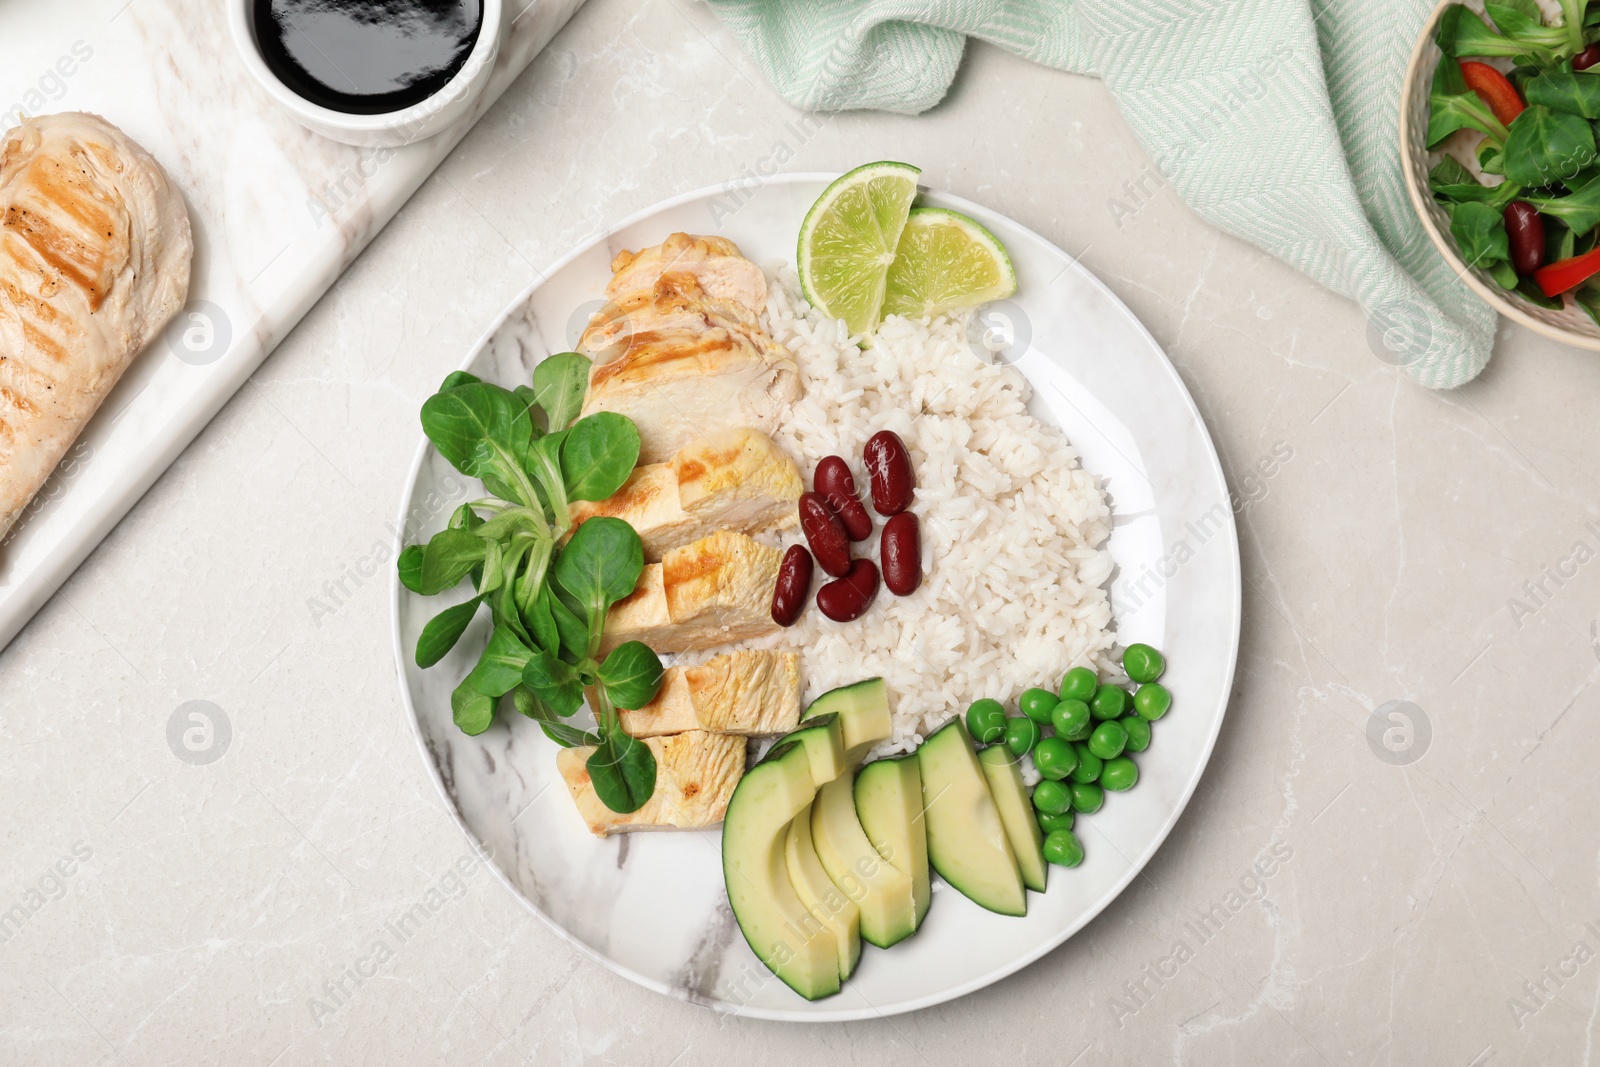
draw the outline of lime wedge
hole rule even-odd
[[[1016,276],[1003,246],[987,229],[965,215],[943,208],[913,208],[901,233],[896,255],[887,275],[882,313],[919,317],[963,309],[1010,296],[1016,289]]]
[[[844,320],[852,334],[869,335],[879,323],[885,290],[885,281],[917,190],[918,168],[902,163],[885,161],[858,167],[833,182],[810,209],[802,225],[797,249],[797,267],[805,299],[825,314]]]

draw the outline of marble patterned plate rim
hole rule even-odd
[[[1113,903],[1159,851],[1183,815],[1206,770],[1225,719],[1236,671],[1242,627],[1242,571],[1235,514],[1228,508],[1224,528],[1232,589],[1227,662],[1220,689],[1221,701],[1190,778],[1162,826],[1139,855],[1128,858],[1129,869],[1071,923],[995,969],[932,994],[880,1008],[772,1010],[700,996],[638,972],[583,941],[527,897],[492,857],[486,864],[499,883],[563,941],[616,974],[657,993],[737,1016],[795,1022],[840,1022],[876,1018],[922,1010],[973,993],[1018,972],[1066,942]],[[1061,256],[1079,280],[1098,292],[1152,350],[1198,428],[1205,447],[1206,468],[1226,493],[1226,479],[1213,439],[1187,387],[1160,343],[1114,292],[1075,257],[1030,228],[980,204],[940,191],[931,190],[944,202],[986,224],[995,218]],[[512,299],[473,344],[459,368],[470,368],[508,320],[526,306],[536,292],[574,261],[627,228],[666,211],[725,195],[731,183],[725,182],[692,190],[650,205],[587,237],[547,268]],[[484,843],[467,823],[444,781],[427,740],[406,677],[407,650],[401,628],[401,598],[405,591],[395,570],[390,574],[391,639],[403,712],[424,765],[451,818],[475,850],[483,855]],[[406,477],[396,519],[394,551],[398,555],[417,482],[432,445],[423,435]],[[843,172],[798,172],[771,176],[763,184],[829,183]]]

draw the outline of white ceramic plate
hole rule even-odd
[[[530,720],[504,713],[483,736],[465,737],[452,723],[448,694],[473,663],[487,633],[484,613],[446,661],[422,672],[411,655],[424,622],[452,601],[414,596],[393,580],[395,648],[403,696],[425,762],[467,836],[490,852],[501,881],[562,936],[606,966],[654,990],[737,1014],[791,1020],[849,1020],[919,1009],[974,991],[1021,968],[1060,944],[1107,906],[1147,862],[1173,827],[1199,780],[1222,722],[1234,669],[1240,622],[1240,569],[1231,501],[1213,445],[1184,385],[1153,339],[1115,296],[1063,251],[1001,215],[957,198],[925,192],[926,201],[973,215],[1004,242],[1018,271],[1015,303],[999,308],[1032,337],[1017,365],[1035,387],[1034,414],[1063,428],[1110,493],[1115,513],[1113,603],[1122,642],[1147,641],[1166,651],[1175,707],[1156,727],[1154,744],[1140,757],[1141,783],[1078,824],[1088,857],[1078,869],[1053,868],[1047,894],[1029,894],[1029,915],[1012,919],[984,911],[936,879],[931,912],[917,935],[887,951],[866,947],[860,967],[838,996],[808,1004],[767,972],[741,937],[725,901],[717,832],[625,835],[602,841],[589,836],[555,770],[555,747]],[[724,234],[757,262],[792,258],[800,220],[832,176],[798,175],[774,179],[755,189],[727,187],[686,194],[645,211],[573,252],[511,305],[463,366],[482,378],[508,385],[526,382],[539,359],[570,347],[599,301],[615,251],[657,244],[673,231]],[[410,542],[430,537],[469,494],[460,476],[424,440],[404,493],[400,517]]]

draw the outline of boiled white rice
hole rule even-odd
[[[911,750],[928,732],[981,696],[1012,704],[1028,686],[1055,686],[1067,667],[1088,664],[1107,670],[1113,639],[1107,583],[1113,562],[1102,546],[1112,529],[1106,498],[1060,429],[1041,424],[1026,411],[1031,388],[1023,375],[968,346],[965,316],[887,320],[868,349],[860,349],[839,321],[827,319],[802,300],[794,272],[785,265],[769,272],[768,329],[798,363],[805,392],[778,433],[808,482],[818,460],[835,453],[850,461],[865,503],[870,500],[860,451],[870,435],[885,428],[896,432],[911,451],[917,483],[914,505],[922,533],[923,585],[909,598],[882,591],[866,615],[853,623],[835,623],[810,604],[796,627],[753,644],[802,650],[805,699],[873,675],[885,677],[892,695],[895,733],[879,754]],[[854,553],[878,560],[877,533]]]

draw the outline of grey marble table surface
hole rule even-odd
[[[1101,85],[974,45],[948,101],[925,116],[802,116],[775,95],[706,8],[683,0],[590,0],[271,357],[0,658],[0,1063],[38,1065],[482,1063],[748,1064],[752,1062],[1449,1065],[1589,1063],[1600,1016],[1600,688],[1600,360],[1506,325],[1482,379],[1452,393],[1425,392],[1378,359],[1364,314],[1268,256],[1201,223],[1165,188]],[[1166,347],[1209,424],[1237,497],[1244,570],[1244,635],[1233,699],[1211,766],[1185,816],[1143,876],[1085,930],[1036,964],[989,989],[921,1014],[811,1028],[731,1018],[646,992],[576,953],[478,865],[421,766],[397,693],[382,553],[418,435],[416,408],[516,292],[585,236],[665,197],[749,172],[837,170],[882,157],[919,163],[927,184],[990,205],[1082,257]],[[169,731],[192,700],[219,711],[204,762]],[[421,900],[430,918],[399,940],[384,931]]]

